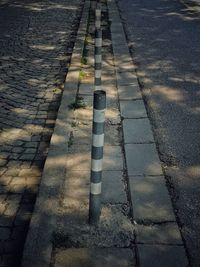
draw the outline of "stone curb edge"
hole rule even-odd
[[[125,33],[124,34],[124,29],[123,25],[122,25],[116,0],[108,0],[109,13],[109,17],[113,17],[111,25],[111,29],[112,43],[114,41],[117,47],[124,46],[124,54],[127,53],[130,57],[130,61],[127,57],[122,59],[124,63],[131,62],[132,60],[128,46]],[[151,259],[155,252],[159,252],[159,248],[162,251],[165,242],[157,243],[154,241],[149,243],[143,240],[140,242],[139,238],[141,234],[139,231],[139,224],[136,228],[136,238],[137,252],[136,257],[138,262],[140,266],[148,266],[148,258]],[[174,243],[170,241],[170,243],[166,242],[166,246],[170,244],[176,251],[177,249],[177,254],[172,255],[173,259],[184,262],[183,266],[188,266],[188,261],[187,256],[180,231],[176,223],[177,222],[173,220],[169,222],[174,224],[171,225],[176,229],[175,231],[177,235],[177,239]],[[119,50],[115,56],[115,49],[113,46],[114,62],[118,62]],[[128,171],[127,156],[127,152],[125,147],[125,155],[126,159],[127,169]],[[121,37],[120,41],[112,37],[116,35]],[[117,86],[119,90],[121,81],[117,79]],[[129,179],[131,175],[128,174],[129,191],[130,189],[130,181]],[[137,84],[139,89],[138,79],[135,78],[135,85]],[[120,73],[120,69],[116,67],[116,74]],[[128,72],[127,69],[123,70],[121,68],[121,72],[125,71]],[[113,20],[115,24],[112,31]],[[161,172],[160,175],[163,175],[163,172],[161,168],[162,174]],[[132,215],[133,217],[133,210],[131,210]],[[160,167],[161,167],[161,163],[159,160]],[[119,33],[120,28],[122,32]],[[144,235],[144,237],[146,233],[148,235],[147,231]],[[169,251],[166,253],[170,253],[170,249]],[[169,266],[167,265],[161,265],[164,266]],[[132,64],[134,67],[133,61]],[[132,196],[129,198],[132,199]],[[120,49],[118,49],[118,47],[116,51]],[[118,63],[115,66],[118,65]],[[123,129],[124,132],[124,126]],[[170,230],[171,231],[172,227]]]
[[[66,159],[68,151],[68,143],[70,136],[70,128],[73,117],[73,112],[69,107],[70,104],[75,101],[79,80],[79,73],[81,66],[81,58],[84,46],[90,4],[90,0],[85,0],[76,40],[73,51],[71,60],[71,64],[65,81],[63,94],[54,129],[50,144],[49,150],[43,171],[42,177],[38,194],[35,205],[26,240],[21,266],[26,267],[40,267],[38,266],[46,267],[50,265],[52,250],[52,236],[56,223],[56,217],[58,214],[58,208],[59,194],[65,178],[66,168]]]

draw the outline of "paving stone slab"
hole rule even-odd
[[[54,267],[95,267],[103,267],[101,266],[110,267],[123,267],[136,266],[135,263],[135,257],[133,251],[129,249],[125,248],[74,248],[71,248],[67,249],[59,249],[56,251],[55,258],[55,262]]]
[[[182,245],[183,243],[180,233],[180,231],[177,225],[178,224],[171,222],[173,223],[168,223],[149,225],[136,225],[136,243],[149,244],[171,244]]]
[[[156,149],[155,144],[125,144],[125,150],[127,166],[128,174],[129,176],[136,175],[162,175],[162,170],[158,156]]]
[[[185,267],[189,266],[187,258],[185,254],[185,250],[183,246],[178,246],[158,245],[139,245],[137,246],[138,250],[140,265],[140,267],[173,267],[171,266],[178,267]]]
[[[126,203],[127,201],[126,193],[125,190],[125,186],[123,180],[123,172],[119,171],[103,171],[102,178],[102,202],[105,203],[117,204],[120,203]]]
[[[170,221],[176,221],[172,207],[171,201],[166,187],[165,181],[163,176],[130,176],[129,179],[130,191],[133,210],[134,220],[138,221],[138,220],[155,222]]]
[[[79,210],[81,206],[86,205],[87,205],[89,200],[90,180],[90,171],[69,171],[66,173],[66,177],[63,190],[63,205],[69,209],[71,208],[74,210]]]
[[[145,118],[146,119],[125,119],[124,118],[123,123],[124,143],[145,143],[154,142],[154,140],[149,119]]]
[[[131,72],[125,71],[127,72],[121,72],[117,71],[116,76],[117,80],[117,84],[120,85],[128,85],[132,84],[137,83],[137,77],[135,73],[136,72]],[[128,56],[127,57],[128,59]]]
[[[81,83],[79,89],[79,93],[83,95],[93,95],[94,89],[94,85],[92,84],[85,83]]]
[[[125,118],[146,118],[147,116],[147,115],[143,100],[128,101],[120,100],[120,104],[121,116]]]
[[[134,83],[129,85],[117,85],[118,89],[119,97],[120,100],[133,100],[142,99],[142,96],[137,82]]]

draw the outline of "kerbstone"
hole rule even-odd
[[[159,243],[166,244],[174,244],[179,245],[183,244],[179,229],[176,223],[162,223],[164,224],[146,225],[137,225],[136,228],[136,243],[153,244],[161,244]]]
[[[80,249],[74,248],[70,248],[68,249],[59,249],[56,254],[55,263],[54,267],[65,267],[67,262],[67,267],[87,267],[91,266],[100,267],[104,266],[109,267],[121,267],[136,266],[135,263],[135,258],[133,253],[130,249],[118,248],[78,248]]]
[[[156,245],[138,245],[137,247],[138,249],[140,265],[142,267],[167,267],[171,266],[182,267],[186,267],[188,266],[188,262],[187,258],[185,254],[185,251],[183,246],[176,246]]]
[[[120,85],[128,85],[134,83],[138,82],[137,81],[137,78],[135,73],[134,72],[130,72],[126,71],[127,72],[121,72],[117,71],[116,76],[117,80],[117,84]],[[128,56],[125,56],[125,58],[128,58]]]
[[[134,83],[129,85],[118,85],[118,89],[119,97],[120,100],[133,100],[142,99],[142,96],[137,82]]]
[[[145,220],[153,222],[172,221],[176,221],[172,207],[171,202],[165,183],[164,176],[146,176],[148,177],[142,176],[130,176],[129,179],[130,190],[132,206],[133,206],[134,220],[138,221],[139,220],[145,221]]]
[[[120,171],[103,171],[102,178],[102,202],[105,203],[117,204],[120,203],[126,203],[127,201],[126,197],[125,186],[123,182],[123,173]]]
[[[127,101],[122,101],[121,99],[120,104],[120,108],[122,117],[127,118],[146,118],[147,116],[147,115],[143,100]]]
[[[126,158],[128,173],[129,176],[134,175],[162,175],[162,170],[158,156],[156,149],[155,144],[125,144],[125,150]]]
[[[154,140],[150,124],[149,120],[145,118],[146,119],[127,119],[123,120],[123,124],[124,140],[125,143],[145,143],[154,142]]]

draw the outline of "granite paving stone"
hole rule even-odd
[[[179,245],[183,244],[182,237],[181,239],[180,231],[176,223],[164,223],[162,224],[142,225],[137,224],[136,229],[136,243],[149,244],[174,244]]]
[[[105,203],[117,204],[120,203],[126,203],[127,201],[127,199],[125,189],[125,184],[123,180],[123,172],[119,171],[103,171],[102,176],[102,202]]]
[[[145,118],[146,119],[124,119],[123,122],[123,126],[124,140],[125,144],[128,143],[147,143],[154,142],[154,140],[152,132],[151,127],[149,120]]]
[[[124,118],[146,118],[147,116],[146,110],[144,104],[145,103],[141,100],[129,101],[125,101],[121,100],[120,103],[121,116]]]
[[[51,135],[54,127],[54,122],[47,120],[52,117],[53,121],[56,117],[62,93],[62,85],[67,71],[66,67],[70,60],[72,50],[71,50],[77,34],[70,34],[76,32],[78,27],[78,22],[81,14],[82,0],[68,1],[59,0],[50,2],[46,1],[37,1],[36,6],[33,0],[14,1],[7,0],[0,3],[0,60],[1,64],[0,69],[1,92],[0,101],[0,127],[1,131],[0,136],[1,143],[0,156],[0,192],[7,195],[5,202],[7,205],[3,214],[0,218],[1,229],[9,229],[11,233],[13,230],[13,223],[21,204],[26,203],[34,204],[38,188],[35,187],[35,183],[39,184],[46,156],[46,148],[41,148],[37,151],[42,139],[48,148]],[[22,253],[25,237],[22,242],[17,242],[19,237],[14,236],[8,252],[4,250],[0,252],[0,265],[6,267],[12,266],[18,267]],[[31,217],[26,215],[26,218],[18,220],[17,224],[22,224],[25,234]],[[30,172],[25,175],[27,168],[30,168]],[[4,241],[5,248],[8,247],[7,241]],[[19,179],[19,173],[24,175]],[[27,186],[27,180],[29,176],[30,178]],[[38,178],[36,183],[34,177]]]
[[[137,82],[134,83],[129,85],[117,85],[118,89],[119,97],[120,100],[133,100],[142,99],[142,96]]]
[[[162,170],[158,156],[155,144],[125,144],[125,151],[127,166],[127,171],[129,176],[136,175],[162,175]]]
[[[185,267],[189,266],[188,261],[185,254],[185,250],[183,246],[179,246],[171,245],[172,246],[164,245],[138,245],[137,247],[140,260],[140,266],[143,267],[163,267],[176,266]]]
[[[135,260],[135,256],[132,250],[127,248],[128,249],[120,248],[81,248],[77,249],[75,248],[71,248],[69,249],[64,249],[58,250],[58,253],[56,253],[55,260],[55,267],[62,267],[66,266],[66,261],[68,267],[87,267],[91,266],[100,267],[104,266],[109,267],[115,266],[116,267],[126,267],[131,266],[135,267],[136,265]]]
[[[154,223],[157,222],[176,221],[168,191],[166,186],[164,176],[130,176],[129,179],[130,191],[133,209],[134,220],[139,221],[146,221]]]

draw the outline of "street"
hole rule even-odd
[[[51,137],[62,93],[62,87],[67,71],[79,23],[83,0],[70,1],[56,0],[50,1],[6,0],[0,2],[0,266],[18,266],[20,262],[27,231],[34,206],[44,164],[48,151],[49,142]]]
[[[133,60],[136,67],[140,85],[142,89],[143,95],[154,132],[160,157],[166,178],[166,183],[171,196],[173,205],[191,266],[199,266],[200,258],[200,157],[200,47],[199,43],[200,39],[200,30],[199,15],[196,13],[190,13],[178,0],[126,0],[128,1],[117,0],[126,31],[132,53]]]

